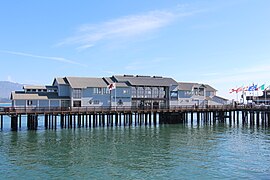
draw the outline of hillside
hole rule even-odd
[[[20,90],[22,90],[23,86],[23,84],[15,83],[7,81],[0,81],[0,102],[10,102],[10,95],[11,91]]]

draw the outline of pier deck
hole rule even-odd
[[[103,126],[115,126],[146,125],[187,123],[188,122],[193,123],[194,119],[198,123],[201,121],[212,123],[217,121],[226,122],[227,120],[231,123],[234,122],[239,124],[239,120],[243,124],[270,126],[270,107],[266,106],[235,106],[228,105],[224,106],[207,106],[203,107],[187,106],[178,106],[167,108],[147,108],[125,107],[97,107],[61,108],[20,108],[6,107],[0,108],[0,128],[3,129],[4,120],[4,116],[10,117],[11,130],[18,130],[21,126],[22,116],[27,116],[27,128],[30,130],[36,130],[38,126],[39,118],[41,115],[44,119],[44,127],[47,129],[56,129],[58,126],[62,128],[90,127]]]

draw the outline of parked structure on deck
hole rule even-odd
[[[250,95],[248,95],[246,97],[246,99],[249,105],[251,102],[252,104],[261,105],[270,105],[270,90],[265,89],[264,92],[263,90],[261,95],[254,96]]]
[[[178,105],[187,106],[193,105],[198,106],[217,105],[224,105],[228,104],[228,100],[224,98],[220,97],[216,95],[217,90],[207,84],[191,83],[184,82],[180,82],[179,84],[178,82]]]
[[[216,90],[210,86],[205,84],[191,83],[177,83],[174,79],[160,76],[142,76],[125,75],[121,76],[116,76],[99,78],[81,77],[71,77],[55,78],[53,82],[52,86],[24,86],[23,91],[15,91],[11,93],[12,106],[15,107],[94,107],[125,107],[148,108],[156,109],[161,108],[166,108],[176,106],[195,106],[218,105],[222,105],[227,104],[228,100],[220,97],[216,96]]]

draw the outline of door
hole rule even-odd
[[[81,107],[81,101],[73,101],[73,107]]]

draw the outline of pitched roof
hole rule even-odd
[[[183,90],[188,91],[186,90],[191,90],[195,87],[200,88],[202,85],[206,90],[207,91],[218,91],[211,86],[207,84],[192,83],[186,82],[179,82],[178,84],[178,88],[179,90]]]
[[[220,99],[226,101],[230,101],[227,99],[219,96],[215,96],[212,98],[215,98]]]
[[[11,94],[11,99],[14,100],[40,100],[57,99],[69,99],[69,97],[60,97],[59,98],[58,93],[46,92],[35,92],[27,93],[19,91],[13,91]]]
[[[113,83],[116,83],[116,87],[128,87],[128,85],[124,82],[120,82],[122,83],[118,82],[115,82],[111,79],[113,78],[107,77],[102,78],[106,81],[107,85],[109,85]]]
[[[154,77],[148,76],[139,76],[126,75],[122,76],[113,76],[112,78],[116,80],[116,82],[126,82],[131,85],[134,86],[166,86],[177,85],[177,82],[171,78],[169,78],[158,76],[152,76]]]
[[[68,83],[66,79],[67,78],[58,77],[54,79],[53,83],[54,85],[55,81],[60,85],[67,85]]]
[[[107,84],[108,85],[114,83],[114,81],[109,77],[105,77],[103,78],[104,80]]]
[[[67,80],[72,88],[79,88],[96,87],[107,87],[107,83],[101,78],[97,78],[83,77],[66,77]]]
[[[205,84],[206,88],[206,91],[218,91],[215,89],[211,86],[207,84]]]
[[[194,86],[199,87],[199,84],[197,83],[193,83],[183,82],[179,82],[178,85],[178,89],[181,90],[186,90],[184,91],[192,90]]]

